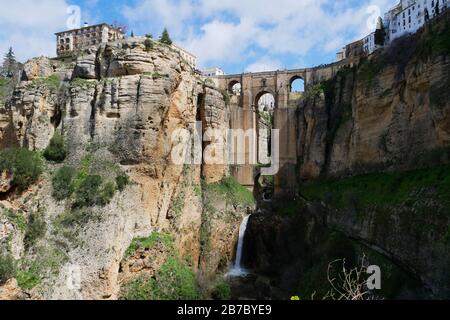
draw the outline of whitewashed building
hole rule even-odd
[[[225,73],[222,69],[215,67],[213,68],[206,69],[202,71],[202,75],[206,77],[212,77],[225,75]]]
[[[391,42],[400,37],[407,34],[412,34],[418,31],[425,23],[427,19],[432,19],[437,15],[436,10],[436,6],[439,5],[439,13],[440,13],[447,9],[450,0],[400,0],[400,2],[393,8],[386,13],[383,21],[378,21],[377,29],[382,28],[381,24],[383,24],[385,31],[385,45],[389,45]],[[364,53],[369,55],[382,46],[376,44],[375,37],[376,32],[373,32],[364,38],[363,39]],[[337,61],[341,60],[346,57],[337,55]]]
[[[373,32],[367,36],[364,39],[363,37],[364,52],[367,54],[371,54],[376,50],[377,46],[375,43],[375,32]]]
[[[445,11],[450,0],[401,0],[399,4],[398,4],[385,15],[385,26],[388,31],[388,37],[387,39],[389,43],[398,38],[404,35],[414,33],[425,24],[427,14],[429,19],[433,19],[436,15],[436,6],[439,5],[440,12]]]

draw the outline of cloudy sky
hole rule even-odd
[[[0,0],[0,53],[4,54],[9,46],[13,46],[17,57],[22,61],[34,56],[44,55],[55,56],[54,33],[65,29],[79,20],[91,24],[103,22],[117,22],[125,25],[137,35],[149,33],[159,36],[164,26],[168,28],[173,40],[198,56],[200,67],[220,66],[228,73],[240,73],[246,71],[258,71],[307,67],[332,62],[335,58],[335,54],[342,46],[371,32],[375,25],[377,16],[396,4],[398,0],[135,0],[129,1],[107,0]],[[77,7],[72,6],[79,6],[80,19],[77,19]]]

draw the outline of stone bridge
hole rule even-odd
[[[296,193],[296,180],[298,129],[296,109],[303,93],[293,92],[292,87],[293,82],[298,79],[303,79],[305,89],[320,81],[332,78],[345,65],[341,63],[336,63],[316,68],[287,70],[219,76],[214,80],[220,89],[226,91],[230,94],[231,119],[230,124],[230,129],[258,130],[259,118],[258,101],[264,94],[269,93],[274,97],[274,120],[273,129],[279,129],[279,153],[280,169],[274,180],[275,184],[275,191],[277,195]],[[238,182],[250,189],[254,187],[256,178],[260,172],[259,166],[247,162],[250,157],[249,143],[245,147],[246,164],[233,166],[232,173]],[[240,85],[240,91],[235,91],[236,85]],[[258,142],[254,141],[255,145],[258,146]]]

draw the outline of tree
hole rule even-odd
[[[386,34],[384,27],[384,25],[381,17],[379,17],[379,18],[376,31],[375,32],[375,44],[379,46],[384,46],[385,42],[385,38]]]
[[[2,76],[9,78],[13,77],[16,71],[18,64],[15,57],[12,47],[10,47],[8,52],[5,56],[2,67],[2,71],[1,72]]]
[[[165,28],[160,39],[160,42],[168,45],[172,45],[173,42],[172,41],[169,35],[167,28]]]

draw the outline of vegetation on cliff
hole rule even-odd
[[[126,284],[122,289],[122,299],[129,300],[195,300],[201,297],[200,290],[197,281],[196,275],[186,261],[181,258],[175,250],[172,236],[169,234],[154,232],[148,237],[134,239],[125,254],[124,260],[129,259],[140,252],[153,252],[153,250],[159,251],[159,256],[164,256],[162,265],[156,270],[153,277],[143,271],[129,281]],[[150,258],[155,260],[158,258],[150,253]]]
[[[66,159],[67,155],[67,148],[63,137],[60,133],[56,132],[50,141],[50,143],[44,151],[43,156],[49,161],[59,162],[63,162]]]
[[[40,155],[36,152],[30,151],[27,149],[19,148],[21,149],[5,149],[0,151],[0,171],[5,171],[11,174],[13,178],[12,184],[22,190],[26,189],[31,185],[36,182],[43,171],[43,164]]]
[[[302,194],[310,200],[319,200],[339,208],[350,206],[356,204],[363,206],[378,204],[400,204],[409,199],[414,192],[424,188],[433,188],[435,197],[450,207],[450,164],[431,168],[404,172],[384,173],[377,173],[334,180],[329,180],[310,182],[303,185],[301,190]]]
[[[123,191],[129,181],[128,177],[115,165],[88,155],[83,158],[77,169],[70,166],[64,166],[57,170],[52,178],[52,182],[53,190],[52,194],[55,199],[59,201],[71,199],[73,208],[91,207],[96,205],[103,206],[109,203],[117,191]]]

